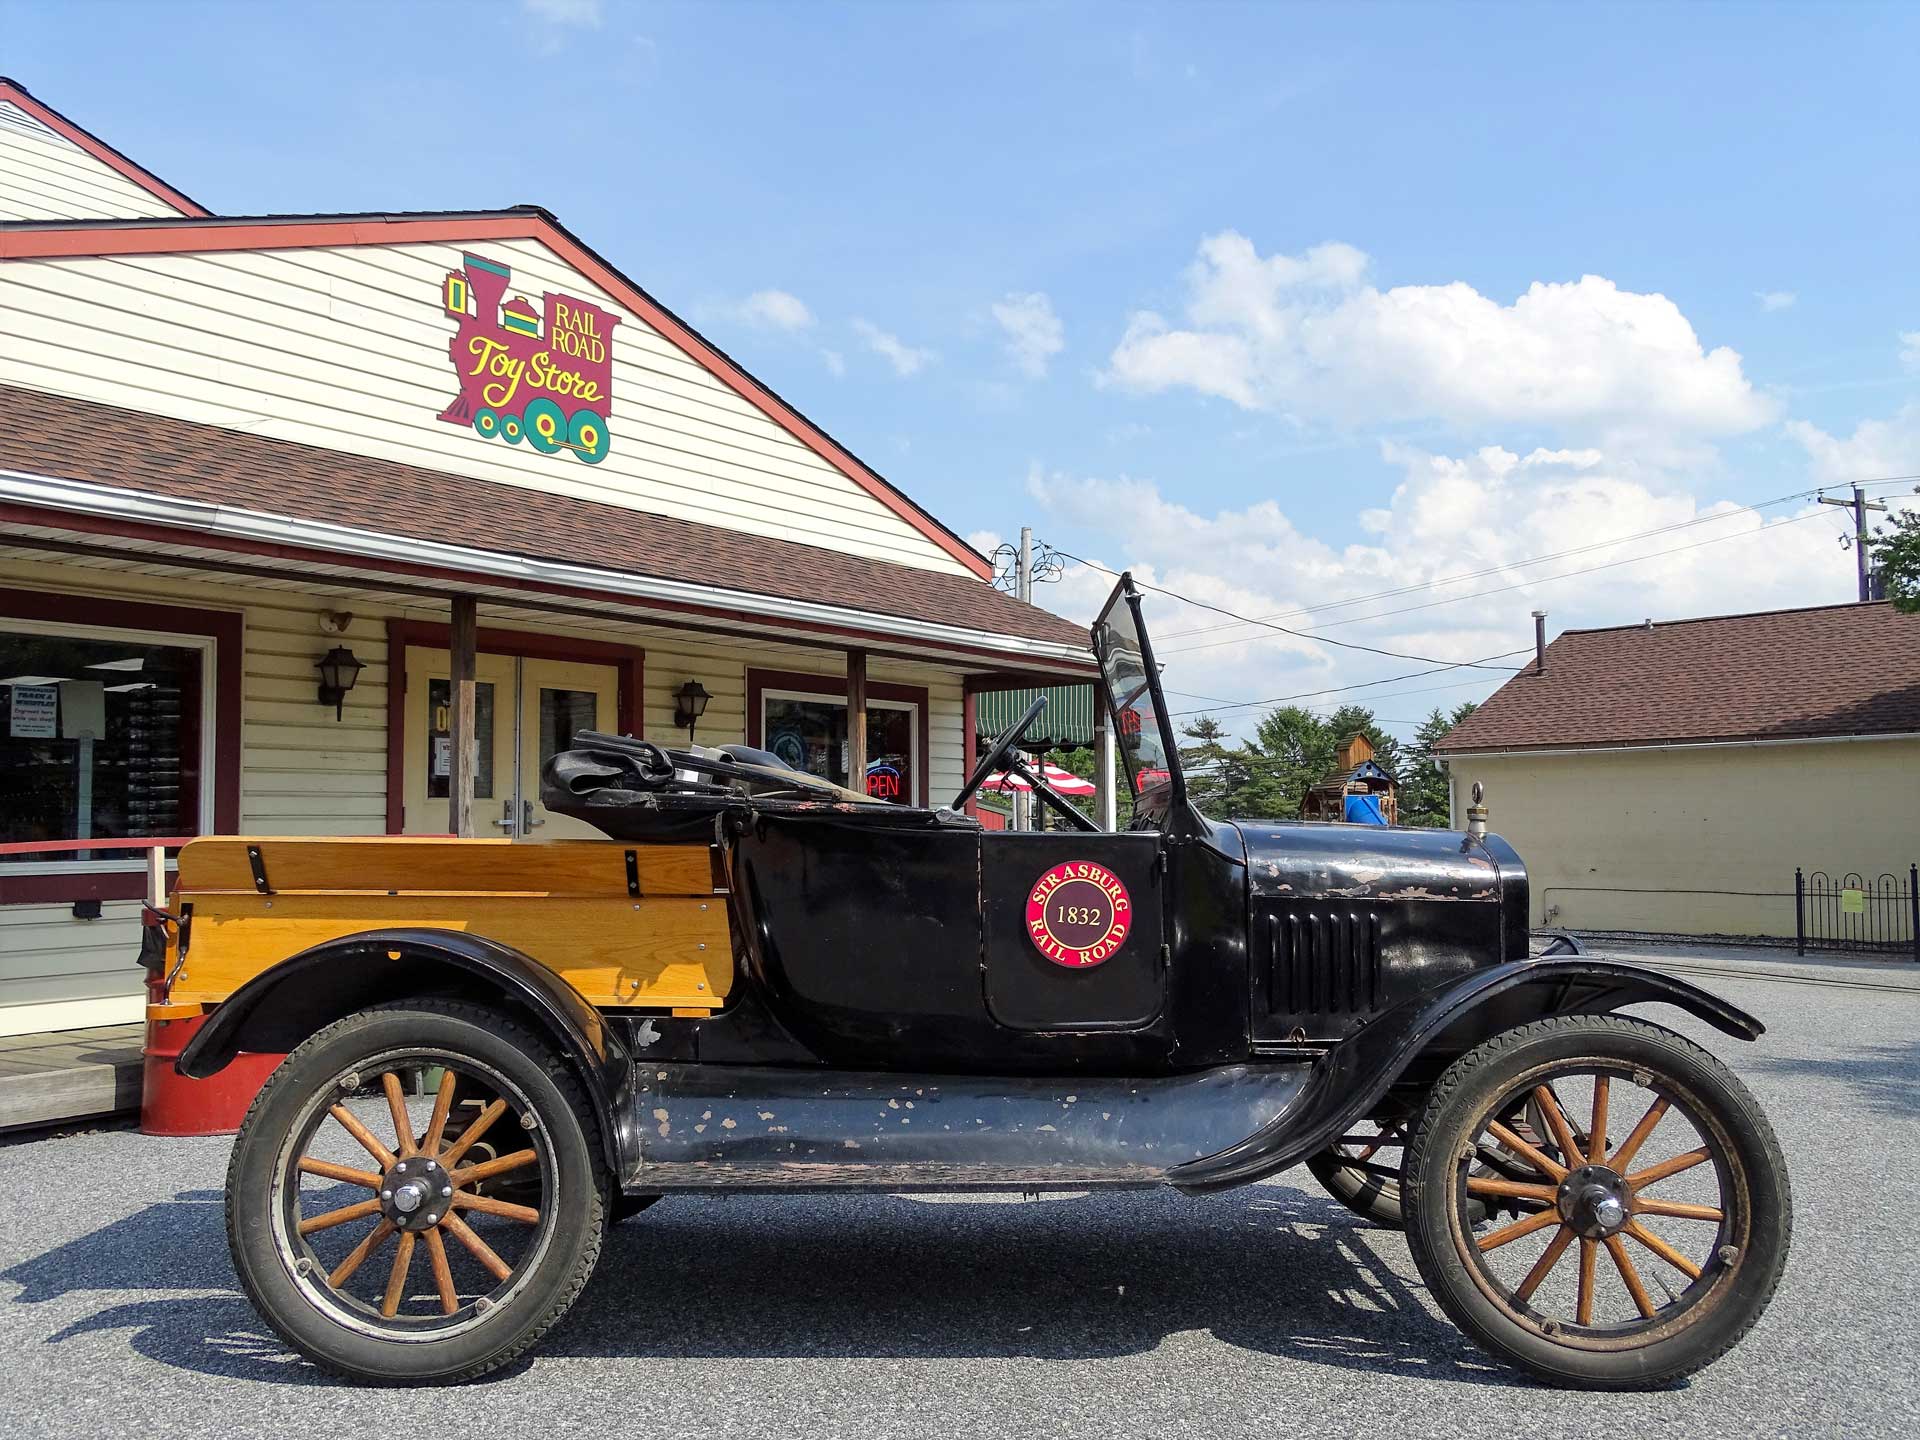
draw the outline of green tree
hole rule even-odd
[[[1881,579],[1887,596],[1900,611],[1920,614],[1920,507],[1893,512],[1888,520],[1876,527],[1867,544],[1873,567]]]
[[[1400,773],[1402,824],[1443,828],[1450,823],[1447,775],[1433,749],[1441,739],[1477,708],[1477,702],[1463,702],[1449,714],[1436,706],[1417,729],[1404,773]]]
[[[1326,720],[1299,706],[1286,706],[1271,711],[1257,723],[1253,746],[1260,757],[1268,805],[1267,818],[1297,817],[1306,790],[1333,771],[1339,741]]]
[[[1181,735],[1191,743],[1180,746],[1180,760],[1190,801],[1205,813],[1224,818],[1234,813],[1233,804],[1236,782],[1243,786],[1246,777],[1243,766],[1236,762],[1226,731],[1214,717],[1201,715],[1182,728]]]

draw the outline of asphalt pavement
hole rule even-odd
[[[1920,993],[1909,971],[1867,966],[1788,967],[1711,955],[1697,980],[1758,1013],[1771,1028],[1754,1046],[1679,1023],[1731,1062],[1765,1102],[1792,1164],[1797,1226],[1787,1277],[1767,1317],[1737,1350],[1683,1387],[1655,1394],[1598,1397],[1549,1391],[1481,1356],[1427,1300],[1401,1236],[1365,1225],[1324,1195],[1304,1170],[1207,1199],[1156,1191],[1037,1200],[875,1197],[670,1198],[616,1230],[586,1296],[529,1360],[459,1392],[354,1392],[287,1355],[236,1290],[224,1241],[221,1192],[228,1141],[151,1139],[117,1128],[0,1143],[0,1425],[8,1436],[456,1435],[809,1436],[1389,1436],[1907,1436],[1920,1432],[1920,1250],[1913,1241],[1920,1120]]]

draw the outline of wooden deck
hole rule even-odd
[[[137,1110],[141,1101],[143,1024],[132,1024],[23,1035],[0,1038],[0,1131],[121,1114]]]

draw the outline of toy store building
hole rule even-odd
[[[1084,630],[996,590],[988,563],[965,542],[689,327],[545,211],[245,217],[217,216],[13,83],[0,79],[0,1036],[115,1024],[141,1016],[137,931],[146,851],[194,835],[467,833],[543,840],[590,831],[540,805],[542,762],[581,729],[765,746],[800,767],[905,803],[943,804],[959,789],[975,749],[974,696],[1016,687],[1085,684],[1095,673]],[[473,803],[462,815],[454,776],[471,772]]]

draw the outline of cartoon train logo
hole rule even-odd
[[[449,346],[460,392],[438,419],[470,427],[484,439],[526,444],[543,455],[567,451],[588,464],[599,464],[611,450],[611,340],[619,317],[575,297],[548,290],[539,308],[521,294],[509,297],[510,268],[468,253],[461,268],[445,274],[442,307],[458,324]]]

